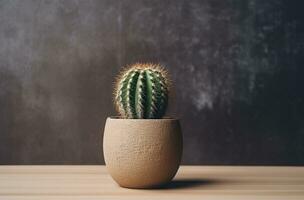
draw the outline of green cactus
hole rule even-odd
[[[115,97],[115,102],[117,110],[122,118],[141,119],[157,119],[162,118],[165,113],[167,107],[169,87],[169,81],[167,77],[167,72],[163,68],[158,65],[152,64],[140,64],[138,63],[133,65],[129,68],[123,71],[117,80],[116,84]]]

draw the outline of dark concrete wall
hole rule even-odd
[[[0,0],[0,164],[87,164],[104,163],[102,155],[102,135],[104,123],[107,116],[116,115],[112,103],[112,83],[121,66],[135,62],[159,62],[167,67],[171,74],[175,87],[175,98],[171,100],[171,106],[167,115],[180,118],[184,134],[183,164],[279,164],[304,165],[304,159],[304,51],[304,28],[303,1],[267,0],[179,0],[126,0],[122,1],[104,0],[68,1]]]

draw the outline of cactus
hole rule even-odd
[[[114,92],[116,108],[122,118],[141,119],[157,119],[162,118],[165,113],[167,107],[169,87],[169,82],[168,78],[167,73],[161,66],[153,64],[143,64],[137,63],[122,71],[121,75],[117,79],[115,92]]]

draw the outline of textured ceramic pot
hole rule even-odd
[[[120,186],[130,188],[147,188],[156,187],[169,182],[173,179],[179,167],[182,153],[182,135],[179,121],[175,119],[130,119],[108,118],[106,124],[104,132],[103,147],[105,161],[107,169],[112,177]]]

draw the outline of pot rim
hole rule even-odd
[[[109,120],[113,120],[122,121],[126,120],[133,121],[179,121],[179,119],[177,118],[166,117],[158,119],[136,119],[122,118],[119,116],[110,116],[106,118]]]

